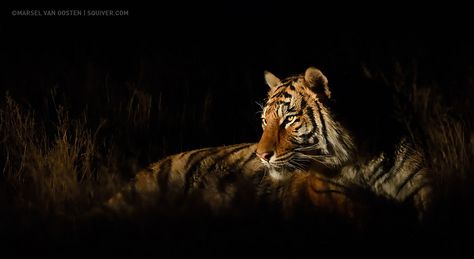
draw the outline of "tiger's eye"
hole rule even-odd
[[[297,118],[297,116],[295,115],[290,115],[286,117],[282,123],[282,126],[283,124],[286,128],[287,127],[293,123]]]

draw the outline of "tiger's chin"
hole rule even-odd
[[[291,174],[290,174],[287,172],[285,172],[279,171],[273,168],[270,168],[269,171],[269,175],[272,180],[278,181],[282,181],[287,180],[289,179]]]
[[[277,167],[269,166],[268,169],[268,174],[270,179],[274,181],[284,181],[290,179],[290,177],[294,174],[293,170],[291,170],[287,168]]]
[[[294,174],[297,169],[296,167],[292,166],[291,167],[292,161],[291,159],[293,156],[288,160],[275,162],[271,162],[262,160],[261,161],[267,169],[268,175],[271,180],[277,181],[281,181],[288,180]]]

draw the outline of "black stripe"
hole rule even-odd
[[[224,192],[225,188],[228,183],[234,182],[238,179],[237,175],[241,175],[241,171],[242,167],[237,165],[239,165],[243,160],[244,162],[244,157],[241,157],[231,164],[229,164],[225,167],[229,169],[229,170],[225,172],[226,174],[222,176],[219,180],[217,187],[220,192]],[[221,161],[238,152],[245,148],[247,148],[254,144],[249,144],[242,147],[240,147],[236,150],[234,150],[218,159]],[[217,162],[212,165],[213,169],[209,169],[205,171],[208,173],[213,173],[214,170],[217,165]],[[251,151],[249,158],[245,159],[246,162],[248,162],[250,158],[254,157],[256,153],[252,152]],[[220,172],[221,174],[224,172]]]
[[[319,101],[315,101],[318,111],[322,125],[323,137],[327,140],[327,129],[325,121],[323,115],[321,111],[321,107],[318,102]],[[333,148],[331,144],[327,141],[326,141],[327,145],[331,148],[331,151],[333,151]],[[329,152],[332,153],[334,153],[333,152]]]
[[[217,186],[217,187],[220,192],[224,192],[225,188],[228,183],[235,182],[237,178],[238,179],[237,175],[240,175],[240,172],[242,168],[241,166],[237,166],[244,160],[243,156],[236,161],[228,166],[230,170],[230,171],[225,174],[220,180]],[[251,158],[255,155],[252,151],[250,156],[244,161],[249,161],[249,158]]]
[[[296,115],[301,115],[302,111],[306,108],[307,103],[306,100],[305,100],[303,95],[299,93],[296,93],[294,94],[299,96],[297,97],[301,100],[299,110],[300,112]],[[295,112],[297,111],[295,106],[291,106],[293,107],[289,108],[287,112]],[[297,98],[296,96],[295,98]]]
[[[250,182],[255,185],[258,186],[262,186],[266,184],[270,184],[268,182],[264,181],[264,177],[266,176],[267,172],[268,169],[264,166],[261,166],[258,171],[254,171],[253,173],[254,174],[250,176]]]
[[[374,176],[373,174],[370,180],[371,184],[375,184],[379,179],[388,173],[386,170],[386,168],[382,168],[380,173],[377,176],[376,172],[379,170],[374,170]],[[381,167],[376,167],[379,168]],[[375,174],[375,179],[374,177]]]
[[[404,165],[405,164],[410,151],[411,150],[405,150],[404,154],[402,154],[401,161],[400,161],[398,166],[395,165],[398,159],[395,156],[394,163],[395,163],[391,169],[390,170],[389,172],[392,176],[398,173],[401,167],[402,169]],[[393,177],[393,176],[391,177],[387,177],[383,182],[389,181],[387,180]]]
[[[290,102],[285,102],[287,101],[278,100],[280,101],[276,101],[277,106],[278,105],[289,106],[290,104]]]
[[[200,164],[201,161],[204,156],[212,156],[217,153],[221,151],[221,149],[217,148],[210,148],[212,149],[201,150],[203,151],[198,151],[190,155],[189,160],[188,166],[189,164],[190,166],[186,173],[185,177],[185,181],[184,192],[186,195],[188,193],[191,186],[191,180],[194,173]],[[204,155],[194,159],[198,154],[201,154],[204,153]]]
[[[303,96],[301,94],[301,102],[300,107],[301,105],[300,109],[301,111],[305,109],[307,105],[307,103]]]
[[[167,195],[169,183],[169,178],[171,167],[171,162],[172,164],[171,158],[168,158],[162,162],[159,167],[158,172],[157,179],[160,190],[160,192],[163,196],[163,197]]]
[[[301,116],[301,115],[306,108],[307,103],[308,104],[302,95],[299,97],[301,98],[301,102],[300,106],[301,106],[299,110],[300,110],[296,116]],[[294,129],[295,132],[299,130],[303,125],[304,124],[300,124],[299,126]],[[291,107],[290,111],[297,111],[293,109],[296,107]],[[299,120],[298,118],[297,120]]]
[[[272,106],[276,104],[277,105],[287,105],[287,107],[290,103],[291,102],[286,102],[282,100],[276,99],[278,100],[273,100],[265,105],[267,106],[265,107],[269,107]]]
[[[269,99],[272,99],[276,97],[280,94],[282,90],[280,89],[287,87],[287,85],[285,84],[281,84],[283,85],[278,86],[274,93]]]
[[[184,191],[185,196],[188,194],[192,184],[195,181],[192,181],[193,176],[195,172],[201,163],[202,159],[200,159],[194,163],[189,169],[186,174],[185,184]],[[204,169],[202,170],[206,173],[213,172],[209,169],[215,170],[215,169],[220,161],[221,160],[238,151],[245,148],[253,144],[247,144],[242,147],[241,146],[233,148],[231,151],[220,156],[213,158],[214,162],[209,168]],[[211,157],[218,153],[222,151],[222,148],[217,148],[210,153],[205,156],[207,157]]]
[[[212,172],[216,169],[221,160],[227,159],[230,156],[254,144],[245,144],[247,145],[237,147],[225,154],[214,159],[214,163],[204,171],[208,172],[206,173]]]
[[[313,111],[309,105],[306,109],[306,113],[309,118],[311,123],[313,127],[313,129],[309,132],[301,135],[300,138],[302,138],[304,142],[308,142],[309,138],[314,135],[314,132],[317,128],[317,124],[314,117]]]
[[[312,161],[308,160],[296,162],[292,160],[291,160],[287,163],[291,166],[296,169],[305,170],[307,170],[309,167]]]
[[[285,98],[292,98],[293,96],[289,93],[285,91],[284,91],[280,93],[282,94],[281,95]]]
[[[424,167],[422,164],[423,163],[419,163],[414,169],[412,174],[408,176],[402,184],[397,190],[396,195],[398,196],[400,192],[403,188],[411,179],[417,175],[417,173],[421,171]]]
[[[302,124],[301,124],[295,128],[294,129],[293,131],[295,132],[299,132],[297,131],[304,125]]]
[[[256,156],[255,152],[252,152],[250,156],[244,161],[242,162],[240,166],[241,168],[245,166],[247,163],[256,158]]]
[[[292,137],[288,139],[290,140],[289,141],[293,144],[298,146],[299,145],[301,144],[297,141],[297,139],[293,137]]]
[[[380,161],[371,173],[371,175],[367,177],[369,183],[370,182],[372,184],[379,178],[383,175],[384,175],[383,170],[384,172],[384,168],[386,168],[385,163],[387,159],[384,156],[383,161]],[[379,169],[382,171],[374,180],[373,178],[375,174]],[[369,162],[370,164],[370,161]]]

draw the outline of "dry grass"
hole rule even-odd
[[[192,132],[199,124],[199,130],[206,130],[213,134],[206,126],[216,108],[214,102],[220,100],[214,91],[205,92],[204,104],[188,103],[192,109],[186,108],[186,99],[179,104],[165,99],[170,96],[170,91],[152,94],[130,82],[125,93],[114,93],[106,81],[106,91],[95,100],[107,100],[95,110],[77,113],[74,118],[66,107],[69,101],[63,100],[62,105],[56,103],[54,98],[48,101],[54,109],[54,116],[38,116],[36,109],[20,104],[7,94],[3,99],[0,108],[0,150],[3,175],[0,179],[0,187],[9,201],[0,200],[0,206],[12,215],[22,214],[23,219],[13,222],[20,225],[35,220],[33,215],[53,216],[53,219],[75,217],[100,204],[126,182],[141,165],[155,160],[164,153],[172,153],[176,150],[186,149],[186,139],[196,139],[196,133],[185,136],[183,132],[188,129]],[[473,196],[471,189],[474,179],[474,138],[471,95],[458,96],[454,99],[447,99],[441,87],[430,81],[422,80],[415,67],[405,68],[396,64],[390,72],[365,68],[365,76],[370,80],[378,80],[382,82],[381,86],[391,90],[397,105],[397,118],[406,129],[413,141],[424,150],[436,181],[437,199],[436,221],[441,232],[452,228],[452,221],[459,230],[463,223],[469,222],[470,201]],[[221,237],[206,237],[206,232],[192,222],[188,224],[195,233],[175,222],[181,230],[191,232],[206,245],[206,238],[216,241]],[[259,223],[242,227],[251,234],[253,228],[276,231],[270,223],[266,225]],[[175,230],[165,222],[158,225],[161,230],[169,228],[160,235],[165,236],[170,232],[176,235],[173,240],[182,240]],[[228,232],[227,237],[240,232],[241,238],[246,236],[237,225],[234,230]],[[135,233],[140,239],[145,236],[146,229],[140,229]],[[177,129],[171,133],[164,130],[164,126]],[[147,227],[134,225],[130,229],[143,228]],[[32,228],[30,232],[42,232]],[[286,242],[294,237],[285,237]],[[198,117],[197,111],[204,111]],[[83,235],[90,236],[85,230]],[[174,136],[173,140],[165,136]],[[468,88],[473,84],[462,87]],[[188,238],[190,243],[195,241]]]
[[[97,203],[100,199],[114,191],[119,178],[113,164],[118,163],[111,150],[99,150],[97,136],[101,128],[97,128],[94,132],[87,128],[87,121],[85,115],[80,119],[73,120],[69,116],[67,111],[61,106],[56,107],[56,119],[54,123],[54,133],[48,135],[45,127],[45,123],[37,120],[31,110],[24,109],[7,94],[0,110],[0,121],[1,151],[5,156],[3,163],[3,172],[7,184],[12,190],[15,201],[18,206],[40,211],[47,214],[74,214]]]
[[[155,128],[151,125],[175,120],[172,114],[165,115],[162,105],[162,93],[157,103],[152,103],[152,95],[134,83],[127,83],[127,91],[124,95],[114,94],[106,79],[105,106],[94,119],[100,122],[93,124],[88,121],[91,117],[84,112],[76,118],[72,119],[64,105],[56,103],[55,92],[49,102],[54,108],[54,117],[51,122],[38,119],[32,108],[25,108],[17,103],[7,94],[0,109],[0,145],[4,160],[2,161],[5,184],[13,191],[12,196],[23,206],[36,208],[41,211],[60,213],[76,213],[102,201],[119,187],[121,179],[128,179],[138,167],[137,157],[150,150],[150,146],[142,145],[153,137]],[[365,78],[381,81],[383,86],[393,91],[397,109],[397,117],[406,128],[413,141],[424,149],[436,180],[439,192],[448,200],[453,191],[467,190],[473,181],[472,172],[474,165],[474,134],[471,123],[472,117],[469,96],[461,96],[456,100],[446,100],[435,83],[422,80],[423,76],[418,74],[416,65],[408,68],[396,64],[391,71],[382,71],[363,67]],[[204,121],[212,109],[207,100],[213,98],[212,93],[208,91],[202,109],[207,113],[201,116]],[[186,111],[183,107],[181,119],[185,119]],[[154,117],[160,118],[154,121]]]

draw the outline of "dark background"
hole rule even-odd
[[[146,9],[126,8],[130,15],[123,17],[13,17],[7,12],[2,28],[1,86],[15,98],[42,109],[41,116],[47,108],[43,96],[50,96],[51,88],[57,88],[72,113],[78,114],[87,109],[89,113],[105,112],[106,95],[124,99],[130,95],[130,89],[137,89],[152,97],[152,117],[159,120],[149,126],[157,133],[146,137],[156,143],[172,138],[174,146],[164,145],[165,149],[161,155],[203,146],[257,141],[259,133],[258,106],[256,102],[262,103],[267,89],[263,80],[263,70],[269,70],[281,78],[304,71],[309,66],[319,67],[328,77],[339,108],[347,107],[355,115],[386,104],[386,100],[376,96],[382,91],[381,87],[367,86],[363,79],[363,66],[376,70],[391,71],[396,63],[410,71],[417,69],[418,80],[425,83],[436,82],[446,93],[463,92],[450,85],[459,84],[472,69],[473,52],[469,29],[469,19],[460,12],[449,18],[443,13],[418,13],[412,9],[399,6],[392,13],[385,9],[377,12],[349,6],[339,11],[334,8],[312,12],[303,6],[286,10],[273,7],[248,8],[240,6],[231,6],[215,10],[193,11],[176,7],[159,7]],[[156,117],[158,113],[165,114],[164,121]],[[100,120],[95,116],[89,116],[92,120]]]
[[[363,68],[392,75],[400,67],[406,72],[404,80],[416,82],[420,87],[435,89],[449,113],[470,123],[472,116],[470,98],[473,92],[474,52],[470,17],[463,8],[444,6],[421,9],[388,3],[386,7],[342,6],[328,9],[323,6],[226,6],[183,9],[179,6],[146,8],[96,8],[129,10],[129,16],[120,17],[12,17],[10,11],[18,8],[2,9],[0,64],[0,86],[2,98],[7,93],[26,109],[33,111],[38,120],[44,122],[47,136],[55,136],[56,105],[65,106],[72,118],[86,118],[86,127],[94,131],[99,127],[100,148],[107,151],[114,147],[119,157],[119,174],[126,182],[135,170],[166,155],[197,148],[246,142],[257,142],[261,133],[259,114],[267,89],[263,79],[263,71],[268,70],[281,78],[302,72],[309,66],[320,68],[327,77],[334,95],[336,112],[358,136],[369,139],[378,147],[404,130],[403,121],[394,109],[395,90],[382,82],[368,78]],[[249,226],[234,225],[225,233],[225,222],[216,222],[207,238],[221,246],[235,248],[222,239],[231,237],[229,242],[239,242],[252,235],[245,243],[272,247],[274,241],[279,246],[292,239],[290,248],[304,250],[313,243],[302,239],[314,234],[298,225],[299,231],[282,230],[276,231],[266,224],[258,230],[287,235],[281,239],[270,234],[255,234]],[[100,246],[95,240],[79,242],[89,236],[89,228],[64,242],[59,230],[42,226],[44,221],[53,226],[57,225],[35,215],[28,210],[19,210],[26,214],[5,232],[15,234],[14,242],[22,242],[26,234],[29,245],[42,238],[42,230],[48,232],[47,238],[32,247],[40,249],[80,249],[84,245]],[[204,254],[212,250],[219,255],[200,233],[198,228],[176,246],[171,254],[183,256],[182,248],[198,239],[191,247]],[[458,244],[459,238],[437,240],[443,251],[460,251],[464,243]],[[452,228],[450,219],[431,230],[438,234],[450,228],[448,235],[458,235],[463,225],[459,223]],[[128,236],[134,246],[150,245],[153,235],[141,235],[136,232]],[[462,203],[470,201],[470,196],[461,201],[448,195],[443,201],[463,216]],[[392,237],[389,244],[375,238],[361,241],[356,245],[374,242],[389,250],[397,246],[398,239]],[[421,242],[415,234],[400,242],[415,248],[420,241],[424,246],[433,240]],[[332,242],[338,236],[332,232],[330,241],[318,247],[329,254],[338,244]],[[13,219],[20,211],[3,206]],[[171,231],[173,240],[180,240],[179,233]],[[97,238],[112,250],[118,247]],[[17,202],[15,191],[7,192]],[[8,180],[2,178],[2,184],[8,187]],[[304,234],[294,240],[288,236]],[[423,255],[426,245],[418,250]],[[366,254],[357,246],[357,253]],[[129,243],[126,238],[118,244]],[[443,211],[449,218],[451,212]],[[250,226],[259,226],[254,221]]]

